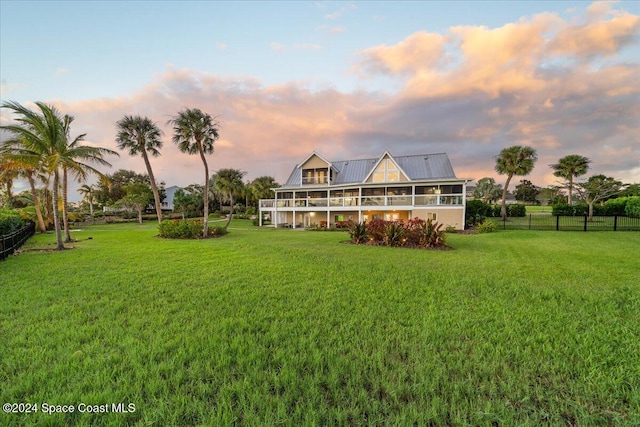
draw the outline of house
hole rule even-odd
[[[406,221],[415,217],[431,219],[447,226],[464,229],[465,220],[466,179],[457,178],[446,153],[426,154],[394,157],[387,151],[377,158],[329,161],[314,151],[299,164],[294,167],[287,181],[282,187],[274,189],[275,199],[260,199],[260,226],[267,217],[273,226],[296,228],[314,224],[325,226],[342,225],[351,220],[360,222],[377,219]]]
[[[175,192],[178,190],[182,189],[182,188],[174,185],[165,189],[166,196],[164,200],[161,205],[161,208],[164,212],[164,210],[173,211],[174,209],[174,204],[173,204]]]

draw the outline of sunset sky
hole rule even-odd
[[[75,118],[72,134],[87,133],[87,143],[115,149],[116,121],[128,113],[148,116],[165,131],[162,155],[151,160],[156,178],[169,186],[202,183],[204,173],[199,157],[180,153],[172,143],[167,120],[184,107],[196,107],[220,118],[222,135],[209,159],[210,169],[237,168],[247,172],[247,180],[267,174],[284,183],[293,166],[314,150],[330,160],[377,157],[387,150],[394,155],[447,152],[458,177],[476,179],[488,176],[505,181],[492,170],[499,150],[515,144],[536,147],[540,158],[528,179],[542,187],[556,182],[548,165],[568,154],[582,154],[593,160],[590,174],[603,173],[624,181],[640,183],[640,2],[323,2],[230,2],[0,1],[0,6],[0,94],[2,101],[47,101]],[[145,172],[143,159],[122,154],[108,159],[114,166],[108,173],[122,168]],[[12,116],[3,108],[0,123],[7,124]],[[16,191],[26,188],[26,183],[18,183]]]

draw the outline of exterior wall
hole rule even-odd
[[[303,164],[302,163],[301,169],[316,168],[326,168],[328,167],[328,163],[327,163],[320,158],[318,156],[314,155]]]
[[[418,217],[427,220],[427,213],[437,213],[437,222],[444,225],[445,227],[450,225],[460,230],[464,229],[464,210],[461,206],[460,208],[450,209],[415,209],[412,211],[413,217]]]
[[[385,220],[392,220],[397,214],[397,220],[408,221],[411,217],[411,211],[401,210],[389,211],[391,210],[364,210],[362,213],[363,220],[367,219],[367,221],[370,221],[377,217],[377,218]]]

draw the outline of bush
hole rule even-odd
[[[634,196],[627,199],[629,199],[626,204],[625,210],[625,214],[628,216],[633,217],[640,217],[640,196]]]
[[[552,215],[557,216],[583,216],[588,215],[589,209],[587,203],[578,203],[580,204],[570,205],[562,204],[553,206]],[[605,207],[600,205],[594,205],[594,215],[605,215],[606,211]]]
[[[256,208],[252,206],[249,206],[246,210],[245,214],[249,216],[257,215],[256,214]]]
[[[485,220],[484,222],[478,225],[477,230],[480,233],[488,233],[493,232],[497,230],[497,226],[496,225],[493,221],[489,220]]]
[[[4,235],[12,233],[20,229],[24,225],[24,221],[21,219],[20,215],[17,211],[11,210],[6,210],[0,209],[0,235]]]
[[[508,217],[525,217],[526,215],[526,206],[522,204],[509,204],[511,205],[507,205],[507,213]]]
[[[483,221],[488,216],[493,216],[493,207],[490,205],[480,200],[470,200],[466,202],[466,216],[465,221],[467,226],[470,227],[475,226]]]
[[[252,224],[255,226],[259,226],[260,224],[259,218],[255,218],[252,220]]]
[[[628,197],[619,197],[619,198],[607,200],[604,204],[604,207],[606,215],[626,215],[626,206],[630,198]]]
[[[415,218],[408,221],[406,224],[402,221],[386,221],[379,219],[374,220],[368,223],[351,223],[349,227],[349,232],[353,243],[360,244],[381,245],[394,247],[433,248],[443,246],[445,242],[445,234],[442,229],[443,225],[431,221]]]
[[[191,220],[163,220],[159,225],[159,233],[160,237],[168,238],[189,239],[202,238],[203,228],[202,220],[196,219],[198,220],[189,219]]]
[[[226,235],[229,231],[223,226],[215,226],[211,227],[211,225],[208,229],[208,235],[212,237],[217,237]]]
[[[368,237],[366,221],[361,223],[357,223],[350,220],[348,229],[350,237],[352,243],[357,244],[365,243]]]

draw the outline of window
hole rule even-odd
[[[372,176],[372,182],[396,182],[400,181],[400,173],[398,169],[391,159],[384,159],[378,166],[375,170]]]

